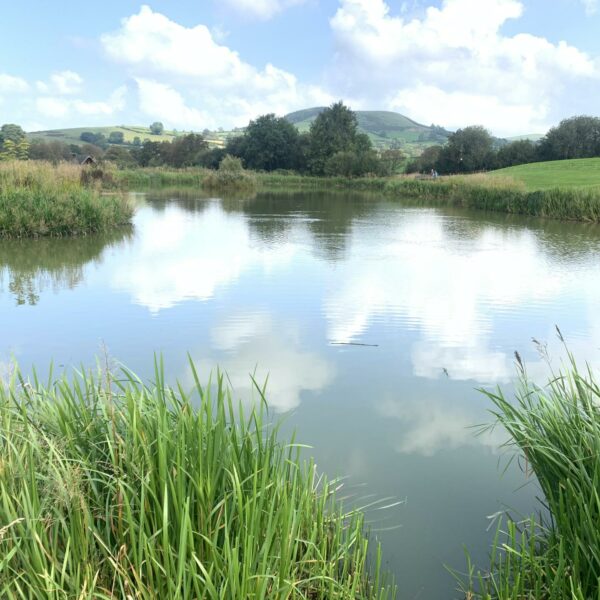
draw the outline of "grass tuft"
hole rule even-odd
[[[63,163],[55,166],[50,163],[16,161],[0,163],[0,237],[31,237],[46,236],[63,237],[108,231],[130,222],[133,210],[121,193],[103,194],[100,190],[100,183],[85,185],[87,171],[80,166]],[[99,177],[93,176],[94,182]]]
[[[165,386],[161,366],[156,366],[155,385],[146,386],[126,371],[119,377],[82,375],[70,382],[65,379],[43,386],[36,378],[28,384],[16,372],[9,383],[0,387],[0,597],[8,599],[59,600],[67,598],[114,599],[118,598],[179,600],[206,599],[385,599],[394,597],[394,590],[385,583],[380,572],[380,552],[376,552],[371,566],[369,545],[360,511],[344,511],[333,495],[335,486],[317,474],[315,464],[302,462],[298,444],[279,442],[277,427],[269,425],[264,403],[246,413],[234,403],[221,377],[204,389],[197,381],[191,394]]]
[[[600,387],[589,369],[581,373],[570,353],[568,369],[552,374],[548,386],[540,387],[528,380],[524,368],[520,366],[522,379],[515,401],[508,400],[500,391],[486,394],[495,405],[494,415],[497,423],[503,426],[511,436],[510,446],[516,451],[529,476],[535,475],[543,494],[540,509],[540,518],[519,522],[509,518],[504,521],[504,529],[499,528],[491,557],[491,567],[485,572],[478,572],[469,564],[469,581],[465,588],[469,598],[512,600],[530,599],[540,600],[597,598],[600,587],[600,451]]]

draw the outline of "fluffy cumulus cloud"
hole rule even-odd
[[[270,19],[278,13],[292,6],[304,3],[307,0],[225,0],[225,4],[234,9],[243,13],[262,19]]]
[[[390,14],[390,6],[383,0],[340,0],[340,5],[331,22],[336,44],[336,67],[331,78],[333,84],[347,95],[362,97],[364,103],[405,112],[417,120],[441,123],[449,127],[458,127],[475,122],[488,126],[497,134],[508,134],[532,130],[542,130],[559,117],[567,94],[597,82],[600,75],[599,61],[565,42],[554,44],[544,38],[524,33],[510,36],[504,34],[501,29],[510,20],[518,19],[524,12],[524,4],[517,0],[444,0],[439,8],[428,7],[421,18],[408,19]]]
[[[125,108],[127,89],[125,86],[121,86],[112,93],[107,100],[101,101],[86,101],[79,98],[67,98],[60,96],[40,96],[35,99],[35,107],[41,116],[59,119],[71,116],[111,116]]]
[[[24,79],[10,75],[2,73],[0,73],[0,93],[4,94],[13,93],[23,93],[28,91],[29,87],[28,83]]]
[[[103,35],[101,41],[109,57],[129,67],[139,86],[141,110],[151,117],[163,119],[173,126],[188,126],[190,117],[196,126],[210,126],[216,123],[225,126],[246,124],[249,119],[266,112],[283,113],[312,104],[329,102],[332,98],[317,87],[302,85],[294,75],[269,64],[262,68],[257,68],[242,60],[237,52],[217,42],[209,28],[201,24],[187,28],[143,5],[139,13],[123,19],[120,29],[115,32]],[[172,101],[184,110],[173,111]],[[160,98],[149,98],[150,92],[156,92]],[[209,122],[200,123],[205,116]]]
[[[48,82],[39,81],[36,83],[36,87],[39,92],[46,94],[51,93],[61,95],[70,95],[80,93],[83,82],[83,78],[78,73],[68,70],[67,70],[51,74]]]

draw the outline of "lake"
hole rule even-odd
[[[490,422],[490,403],[478,389],[501,386],[510,394],[515,378],[514,351],[520,352],[532,376],[542,382],[547,371],[544,351],[556,365],[565,354],[554,330],[558,324],[576,356],[597,366],[600,356],[600,227],[406,204],[376,196],[347,193],[262,193],[252,198],[207,198],[192,192],[131,194],[137,208],[133,228],[103,237],[57,240],[0,241],[0,374],[6,377],[12,357],[29,373],[33,364],[43,374],[52,360],[56,371],[95,364],[96,359],[122,362],[144,378],[152,377],[154,352],[163,354],[169,380],[191,385],[187,352],[205,379],[218,366],[227,374],[237,398],[253,397],[251,374],[261,384],[268,376],[267,397],[286,434],[295,428],[298,441],[310,445],[319,468],[331,476],[345,476],[346,494],[359,504],[385,498],[404,501],[397,507],[368,513],[374,536],[381,540],[386,567],[395,574],[402,598],[456,598],[454,579],[445,568],[464,569],[463,545],[483,567],[495,529],[488,517],[506,508],[525,516],[535,509],[536,488],[514,463],[504,474],[507,458],[499,447],[506,437],[501,430],[479,436],[473,426]]]

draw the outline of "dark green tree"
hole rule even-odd
[[[538,149],[536,145],[529,140],[518,140],[505,145],[498,150],[497,157],[497,162],[498,168],[506,167],[534,162],[538,160]]]
[[[149,127],[151,134],[156,135],[160,135],[162,134],[164,130],[164,126],[162,122],[154,122]]]
[[[108,142],[111,144],[123,144],[124,142],[124,136],[123,132],[115,131],[113,131],[109,133]]]
[[[436,166],[438,171],[445,173],[467,173],[479,171],[491,168],[495,165],[495,155],[493,148],[494,141],[489,131],[480,126],[470,126],[458,130],[449,136],[447,145],[442,148]]]
[[[250,122],[244,135],[244,142],[240,146],[240,156],[247,168],[258,170],[272,171],[278,169],[295,169],[299,167],[301,162],[301,153],[300,136],[295,126],[285,119],[277,117],[273,114],[266,114]]]
[[[309,170],[314,174],[319,175],[325,174],[325,167],[328,160],[338,152],[350,152],[354,150],[357,134],[357,120],[354,112],[340,101],[321,112],[312,123],[310,129],[310,143],[308,161]]]
[[[541,140],[539,149],[540,157],[544,160],[557,160],[600,156],[600,118],[588,116],[574,116],[560,122],[558,126],[551,128],[545,137]]]

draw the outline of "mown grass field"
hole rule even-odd
[[[540,190],[554,188],[600,188],[600,158],[589,158],[587,159],[579,159],[534,163],[501,169],[490,173],[490,177],[508,177],[523,182],[528,190]]]

